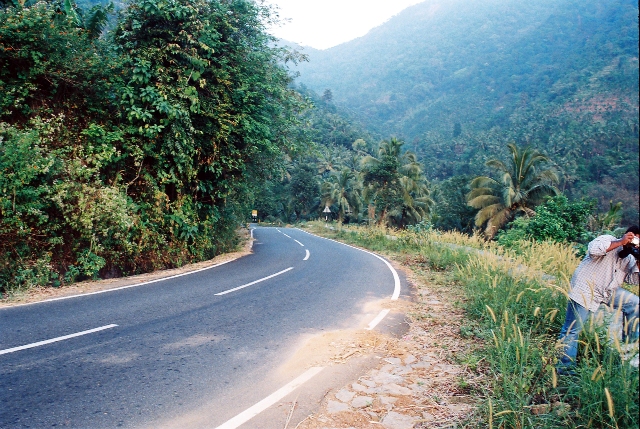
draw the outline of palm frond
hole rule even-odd
[[[480,195],[468,201],[468,205],[474,208],[479,209],[483,209],[490,206],[497,204],[503,205],[500,198],[494,195]]]
[[[466,196],[467,201],[468,201],[478,196],[485,195],[495,195],[494,193],[494,189],[492,188],[475,188],[470,191]]]
[[[106,6],[97,5],[92,7],[85,19],[84,27],[88,32],[91,38],[97,39],[103,32],[108,22],[109,16],[114,10],[114,4],[112,3]]]
[[[470,188],[483,188],[495,186],[499,186],[498,182],[492,178],[485,176],[479,176],[470,181],[470,185],[469,183]]]
[[[482,209],[476,214],[475,221],[476,226],[481,226],[495,215],[495,214],[504,209],[503,205],[499,203],[487,206]]]

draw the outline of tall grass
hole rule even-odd
[[[484,339],[483,358],[489,363],[488,376],[490,381],[486,393],[483,421],[476,423],[481,427],[512,428],[638,428],[640,422],[638,402],[639,371],[621,358],[621,345],[617,339],[612,340],[604,324],[595,321],[586,325],[581,336],[576,376],[558,376],[555,370],[558,356],[557,337],[565,316],[569,279],[579,262],[570,246],[554,243],[525,242],[508,250],[483,241],[481,237],[434,231],[395,231],[380,227],[349,227],[338,225],[333,231],[322,228],[322,233],[377,251],[410,254],[423,261],[432,269],[449,271],[466,296],[465,304],[468,315],[481,326],[479,336]]]

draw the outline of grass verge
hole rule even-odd
[[[410,261],[413,266],[440,274],[440,280],[460,289],[464,297],[459,301],[468,319],[460,328],[461,336],[478,338],[478,349],[460,358],[472,362],[485,362],[476,369],[484,374],[484,383],[479,384],[484,400],[474,418],[466,423],[473,427],[506,428],[637,428],[640,424],[638,401],[639,370],[621,358],[621,343],[610,339],[603,323],[592,323],[583,330],[575,377],[558,377],[554,369],[558,354],[556,340],[564,318],[570,276],[579,263],[570,246],[548,243],[523,243],[519,247],[508,250],[491,243],[485,243],[480,237],[434,231],[395,231],[377,227],[358,227],[335,225],[330,229],[323,223],[310,222],[303,227],[321,235],[364,247],[402,261]],[[414,318],[424,317],[418,313]]]

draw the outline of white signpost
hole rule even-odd
[[[325,213],[325,222],[329,221],[328,220],[329,215],[331,212],[330,208],[327,206],[325,206],[325,210],[324,208],[323,213]]]

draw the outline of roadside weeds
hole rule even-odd
[[[471,372],[462,374],[457,386],[478,400],[456,419],[429,421],[433,417],[418,420],[416,412],[403,415],[390,411],[378,421],[373,419],[366,423],[393,429],[452,427],[553,428],[604,427],[626,428],[639,427],[637,348],[626,350],[633,344],[623,344],[615,338],[608,338],[604,322],[594,322],[584,329],[575,377],[559,377],[555,370],[558,355],[557,336],[563,321],[570,275],[579,262],[569,244],[525,241],[512,248],[504,248],[475,236],[417,228],[395,231],[379,226],[326,226],[320,222],[310,222],[306,227],[321,235],[364,247],[410,267],[419,278],[424,277],[427,283],[416,282],[418,290],[425,285],[429,296],[444,296],[449,307],[437,314],[418,293],[415,313],[411,315],[412,331],[425,319],[437,318],[453,331],[439,330],[444,336],[469,347],[461,353],[443,354],[452,347],[438,337],[420,339],[418,347],[437,346],[446,363],[467,365]],[[374,426],[318,425],[310,428],[366,428]],[[412,392],[413,403],[420,405],[421,393]]]
[[[44,301],[50,299],[78,295],[123,287],[165,278],[198,270],[234,260],[252,253],[252,239],[247,229],[242,229],[238,231],[240,239],[240,244],[237,251],[219,255],[210,260],[192,264],[188,264],[178,268],[156,271],[132,276],[109,279],[83,281],[57,288],[53,287],[38,287],[14,293],[0,300],[0,308]]]

